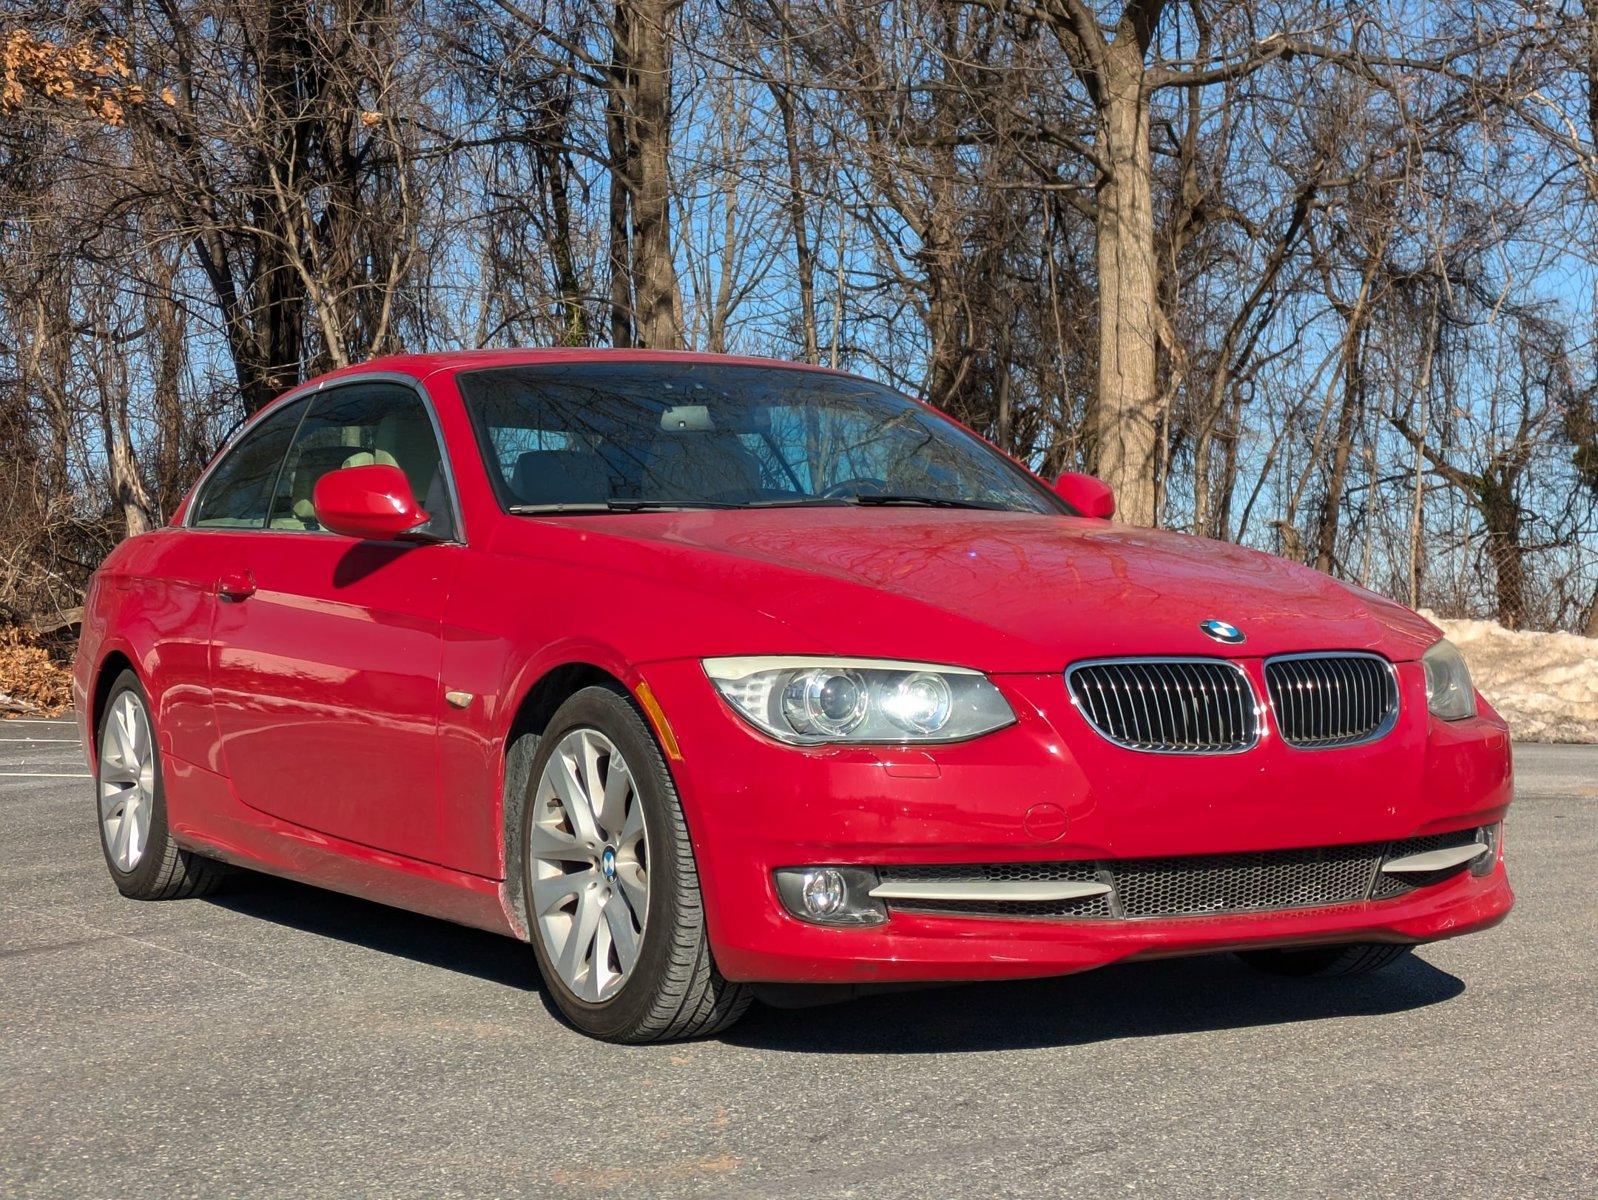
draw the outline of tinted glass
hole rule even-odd
[[[231,448],[207,480],[197,500],[191,525],[214,528],[260,528],[265,524],[275,482],[296,428],[308,405],[308,400],[300,400],[280,408],[250,429],[235,446]]]
[[[737,506],[818,503],[933,502],[1038,512],[1063,512],[1054,496],[1002,455],[908,399],[882,386],[849,377],[783,368],[666,363],[590,364],[504,368],[466,373],[457,377],[500,499],[507,507],[625,503]]]
[[[315,484],[327,473],[347,467],[379,464],[397,466],[406,475],[413,493],[432,518],[423,528],[443,538],[452,536],[449,498],[437,439],[423,401],[410,389],[400,385],[378,383],[349,385],[327,389],[313,398],[311,410],[301,424],[278,479],[271,514],[272,529],[321,530],[313,502]]]

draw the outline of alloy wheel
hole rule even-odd
[[[116,870],[126,873],[133,871],[145,853],[154,812],[156,762],[153,737],[146,707],[135,691],[124,691],[114,699],[102,736],[99,758],[99,812],[107,852]]]
[[[593,1004],[605,1001],[617,993],[638,960],[648,909],[648,842],[641,797],[634,776],[617,746],[599,730],[582,727],[563,737],[549,758],[538,781],[529,836],[532,915],[550,963],[573,996]]]

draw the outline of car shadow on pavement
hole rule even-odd
[[[1128,964],[1055,979],[955,985],[893,991],[810,1008],[776,1009],[756,1004],[745,1019],[720,1038],[726,1045],[804,1053],[897,1054],[969,1052],[1033,1048],[1407,1011],[1447,1001],[1465,991],[1463,981],[1414,955],[1374,975],[1349,979],[1297,980],[1259,974],[1229,955]],[[566,1023],[544,991],[531,949],[513,939],[251,871],[208,902],[244,915],[538,995],[552,1016]]]
[[[795,1010],[756,1008],[723,1037],[728,1043],[768,1050],[813,1053],[884,1054],[942,1053],[1052,1047],[1121,1039],[1280,1024],[1340,1017],[1384,1015],[1426,1007],[1461,995],[1463,981],[1413,955],[1373,975],[1347,979],[1291,979],[1260,974],[1228,954],[1122,965],[1054,979],[949,986],[869,996],[829,1006]]]
[[[280,878],[243,871],[224,891],[207,898],[207,902],[244,915],[514,988],[531,991],[542,989],[535,960],[530,948],[511,938]]]

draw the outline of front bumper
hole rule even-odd
[[[1396,898],[1310,909],[1140,920],[1015,919],[895,912],[884,926],[828,929],[789,917],[776,896],[772,873],[778,867],[823,863],[867,865],[1063,861],[1235,853],[1396,840],[1499,822],[1513,794],[1507,730],[1490,710],[1474,720],[1447,724],[1428,717],[1419,664],[1399,665],[1403,715],[1394,731],[1373,744],[1329,751],[1294,750],[1266,733],[1254,751],[1228,756],[1163,756],[1118,749],[1098,736],[1071,706],[1061,675],[995,676],[1018,717],[1014,726],[971,742],[922,750],[782,746],[753,731],[721,704],[697,662],[652,663],[642,671],[669,720],[682,756],[671,763],[694,842],[713,950],[723,974],[739,982],[862,983],[1014,978],[1070,973],[1117,961],[1257,947],[1353,941],[1424,942],[1484,928],[1502,919],[1514,902],[1501,859],[1485,877],[1464,874]]]

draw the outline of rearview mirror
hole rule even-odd
[[[367,540],[389,540],[415,529],[429,520],[429,515],[418,503],[403,471],[392,465],[375,464],[342,468],[327,473],[318,480],[313,491],[313,502],[317,519],[327,529],[342,535]]]
[[[1108,520],[1115,514],[1115,499],[1113,491],[1108,484],[1089,474],[1074,472],[1064,472],[1056,481],[1054,489],[1057,495],[1083,517]]]

